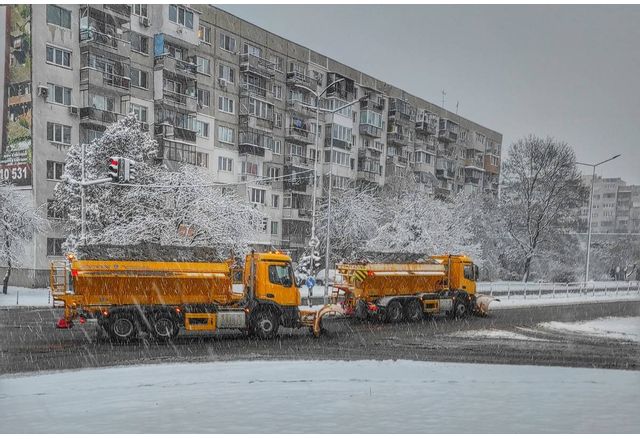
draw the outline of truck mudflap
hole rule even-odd
[[[485,295],[481,294],[475,294],[475,306],[474,313],[481,316],[487,316],[488,314],[490,304],[494,301],[500,301],[500,300],[492,296]]]
[[[317,337],[321,334],[322,328],[322,320],[327,316],[341,316],[345,314],[343,307],[337,304],[328,304],[317,310],[300,310],[300,321],[302,326],[310,327],[315,337]]]

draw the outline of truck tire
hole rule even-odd
[[[150,330],[153,337],[159,340],[169,340],[176,337],[179,331],[179,327],[175,318],[169,312],[161,312],[151,316],[150,322]]]
[[[393,300],[386,306],[385,313],[385,320],[389,323],[400,323],[403,319],[403,308],[401,303],[397,300]]]
[[[465,297],[457,297],[454,303],[454,309],[452,314],[455,319],[461,319],[466,317],[469,311],[469,303]]]
[[[269,339],[273,338],[277,335],[279,327],[279,320],[275,313],[270,309],[266,308],[262,308],[257,311],[251,319],[251,329],[253,334],[262,339]]]
[[[134,338],[137,334],[137,325],[133,314],[125,312],[116,312],[111,315],[105,327],[112,341],[121,342],[127,342]]]
[[[404,306],[404,314],[407,321],[411,322],[415,322],[419,321],[423,319],[424,315],[421,302],[418,298],[414,300],[411,300],[406,302]]]

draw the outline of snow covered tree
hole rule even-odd
[[[12,186],[0,182],[0,263],[6,264],[6,269],[2,284],[2,293],[7,295],[8,285],[12,268],[18,265],[23,251],[25,242],[31,239],[34,234],[43,232],[48,229],[48,222],[38,209],[34,208],[22,191],[17,190]]]
[[[334,190],[331,206],[330,248],[333,262],[338,262],[353,255],[357,251],[365,247],[369,239],[376,235],[383,213],[382,204],[378,193],[373,189],[352,187],[342,190]],[[318,210],[317,221],[318,227],[317,231],[321,249],[320,253],[324,255],[327,239],[328,200],[325,200]]]
[[[86,203],[86,244],[130,244],[151,243],[163,245],[210,246],[243,254],[263,217],[245,201],[240,199],[233,188],[226,188],[215,183],[205,171],[186,164],[172,172],[157,162],[157,144],[148,133],[140,130],[139,125],[133,116],[128,116],[109,127],[102,137],[85,146],[85,173],[88,180],[106,177],[109,156],[132,158],[136,163],[136,178],[132,185],[104,184],[87,187],[85,195]],[[81,225],[80,196],[80,187],[70,180],[81,180],[81,145],[70,147],[63,180],[56,190],[56,203],[69,212],[67,249],[73,250],[79,243]]]
[[[529,279],[532,261],[539,253],[541,245],[553,239],[555,233],[569,226],[575,221],[573,209],[582,206],[587,196],[587,191],[581,181],[581,174],[576,168],[574,151],[569,145],[549,137],[545,139],[531,135],[517,141],[510,146],[508,158],[503,164],[502,214],[505,221],[506,229],[515,242],[521,263],[522,278],[525,282]]]

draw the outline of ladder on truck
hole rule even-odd
[[[53,307],[60,307],[64,306],[64,302],[57,300],[57,297],[64,295],[68,293],[68,275],[67,260],[53,260],[50,265],[50,290],[53,300]]]

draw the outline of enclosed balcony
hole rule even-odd
[[[359,100],[360,110],[365,110],[369,109],[382,112],[385,108],[385,99],[382,93],[375,90],[364,88],[364,96]]]
[[[439,127],[438,138],[441,142],[450,143],[457,142],[458,138],[459,130],[459,126],[458,124],[447,119],[440,119],[439,123]]]
[[[403,100],[399,98],[389,98],[389,103],[388,118],[396,120],[401,120],[407,122],[415,122],[416,112],[415,108],[407,101]]]
[[[172,57],[169,53],[158,56],[155,57],[154,66],[154,70],[166,70],[176,75],[181,76],[189,80],[195,80],[197,76],[197,65],[193,63],[178,59]]]
[[[423,114],[419,115],[416,121],[415,126],[416,131],[421,132],[419,133],[434,135],[438,133],[438,117],[434,114],[424,112]]]
[[[381,138],[382,136],[382,129],[368,124],[362,124],[362,122],[359,126],[359,134],[364,135],[375,138]]]
[[[249,131],[239,131],[239,154],[248,154],[260,157],[264,157],[268,154],[271,158],[271,150],[272,152],[274,142],[273,137],[263,132],[251,130]]]
[[[326,78],[326,84],[331,86],[327,89],[326,96],[329,98],[333,96],[348,102],[355,100],[356,94],[355,81],[349,78],[334,72],[328,72]],[[340,81],[332,85],[330,85],[336,81]]]
[[[80,115],[80,120],[81,125],[85,126],[95,124],[99,126],[104,127],[116,122],[123,116],[115,112],[111,111],[104,110],[92,107],[81,107],[79,111]]]
[[[292,167],[296,168],[307,169],[313,169],[315,160],[309,157],[305,157],[293,154],[288,154],[290,155],[285,156],[285,164]]]
[[[286,78],[286,82],[288,86],[303,86],[309,88],[314,91],[317,86],[317,81],[313,78],[305,74],[298,72],[293,71],[287,73]]]
[[[285,139],[288,141],[301,144],[310,144],[314,143],[315,139],[315,134],[311,132],[301,128],[291,126],[285,129]]]
[[[405,146],[410,143],[410,139],[409,135],[398,131],[394,131],[392,132],[388,132],[387,135],[387,143],[401,146]]]
[[[267,79],[272,79],[275,75],[275,64],[265,59],[249,53],[239,54],[240,72],[247,73],[260,76]]]
[[[471,157],[465,159],[465,168],[472,169],[476,169],[482,171],[484,171],[484,161],[482,157]]]
[[[126,95],[129,94],[130,88],[130,77],[110,72],[102,71],[92,67],[84,67],[80,69],[80,86],[96,86],[106,88],[114,91],[120,94]]]

